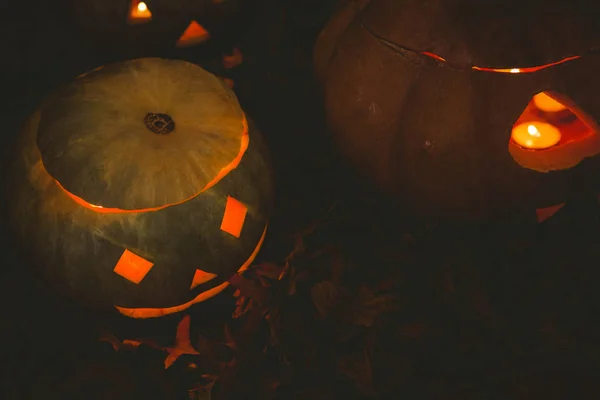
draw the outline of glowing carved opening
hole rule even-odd
[[[543,69],[562,64],[566,62],[580,58],[580,56],[573,56],[554,62],[538,66],[527,67],[511,68],[495,68],[472,66],[471,69],[474,70],[486,72],[507,73],[517,74],[518,73],[529,73],[536,72]],[[422,52],[421,54],[428,57],[435,59],[441,62],[447,63],[447,60],[440,56],[433,53],[427,52]]]
[[[164,308],[128,308],[117,306],[114,307],[123,315],[133,318],[154,318],[183,311],[194,304],[208,300],[221,292],[228,287],[229,283],[230,282],[226,281],[219,285],[203,292],[198,294],[195,298],[181,305]],[[238,270],[238,274],[248,269],[256,257],[264,241],[268,227],[266,225],[262,234],[255,248],[248,258]]]
[[[600,135],[597,134],[599,129],[597,123],[580,109],[566,96],[553,92],[548,91],[535,94],[512,128],[511,138],[509,142],[509,151],[515,161],[523,167],[542,172],[571,168],[585,158],[593,156],[600,153]]]
[[[187,47],[197,45],[204,42],[210,38],[209,32],[201,25],[197,21],[192,21],[183,33],[178,40],[176,44],[177,47]]]
[[[203,271],[199,269],[196,269],[191,286],[190,285],[190,290],[194,289],[194,288],[215,278],[217,275]]]
[[[113,271],[117,274],[134,283],[139,284],[151,269],[154,264],[137,255],[126,249],[121,256]]]
[[[230,234],[239,239],[241,232],[247,212],[247,208],[244,204],[237,200],[229,196],[228,196],[224,213],[223,219],[221,225],[221,230]]]
[[[152,14],[150,10],[145,2],[136,0],[132,0],[130,4],[130,8],[128,16],[128,22],[131,24],[136,24],[149,22],[152,18]]]
[[[562,203],[548,207],[536,209],[537,223],[541,223],[548,219],[558,212],[565,204],[566,203]]]

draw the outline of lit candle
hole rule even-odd
[[[555,100],[543,92],[541,92],[534,96],[533,99],[534,105],[540,110],[544,112],[550,113],[554,113],[562,111],[567,109],[567,107],[561,103]]]
[[[560,131],[554,125],[536,121],[532,121],[517,125],[513,128],[511,137],[513,141],[522,147],[529,149],[533,149],[537,150],[546,149],[554,146],[560,141],[561,137]]]
[[[136,23],[147,22],[152,19],[152,15],[145,2],[138,2],[134,0],[131,5],[129,16],[130,23]]]

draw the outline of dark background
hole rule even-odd
[[[551,219],[540,225],[528,216],[490,223],[447,223],[412,220],[358,179],[337,156],[327,134],[318,89],[311,73],[311,54],[315,39],[334,6],[334,1],[259,0],[255,14],[249,14],[243,32],[205,47],[182,50],[149,46],[145,55],[180,57],[199,63],[215,74],[233,79],[242,106],[257,123],[271,148],[277,181],[277,205],[270,232],[259,260],[282,261],[290,249],[288,237],[326,214],[331,221],[314,240],[321,245],[335,244],[359,267],[354,280],[370,281],[383,271],[400,280],[395,289],[403,301],[402,311],[383,325],[393,326],[424,321],[432,332],[419,340],[407,339],[395,328],[379,336],[378,363],[372,367],[379,398],[434,399],[593,398],[600,375],[599,306],[600,214],[596,197],[573,200]],[[99,47],[77,29],[66,1],[0,1],[0,103],[3,161],[11,155],[10,141],[17,135],[20,123],[52,88],[98,65],[132,56],[123,50]],[[97,326],[92,315],[47,291],[15,256],[9,232],[2,231],[0,300],[4,307],[0,328],[0,367],[7,399],[20,399],[51,395],[52,372],[96,351],[87,345]],[[232,70],[223,69],[220,58],[235,45],[244,53],[244,62]],[[230,297],[203,306],[207,321],[223,317],[214,309],[230,307]],[[450,270],[459,294],[446,296],[441,289]],[[306,386],[317,377],[305,374],[296,386]],[[327,334],[315,338],[327,347]],[[357,390],[344,397],[361,398]],[[247,398],[258,398],[248,391]],[[10,187],[3,194],[10,197]]]

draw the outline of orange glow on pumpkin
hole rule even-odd
[[[563,111],[569,109],[565,105],[559,102],[543,92],[536,94],[533,98],[534,105],[541,111],[550,113]]]
[[[442,62],[446,62],[448,61],[444,58],[436,54],[428,52],[422,52],[421,54],[425,55],[426,56],[437,60]]]
[[[207,282],[215,278],[217,275],[203,271],[199,269],[196,269],[190,288],[190,291],[199,285]]]
[[[152,262],[148,261],[141,257],[126,249],[122,254],[113,271],[117,274],[138,285],[144,278],[154,265]]]
[[[244,204],[230,196],[228,196],[220,229],[232,235],[237,238],[239,238],[241,233],[247,212],[247,208]]]
[[[507,68],[496,68],[484,67],[472,66],[471,69],[474,70],[486,72],[507,73],[517,74],[520,73],[529,73],[536,72],[540,70],[561,64],[580,58],[580,56],[571,56],[558,61],[538,66],[529,67]],[[421,54],[445,63],[448,61],[444,58],[431,52],[421,52]]]
[[[211,298],[218,294],[228,287],[229,283],[230,282],[226,281],[217,286],[199,294],[193,299],[181,305],[163,308],[130,308],[115,306],[116,309],[123,315],[133,318],[154,318],[183,311],[193,305]],[[265,238],[268,226],[266,226],[257,245],[248,258],[238,270],[237,273],[240,273],[248,269],[260,250]]]
[[[588,115],[566,96],[553,92],[541,92],[534,95],[513,126],[509,143],[509,152],[515,161],[523,167],[540,172],[572,168],[585,158],[593,156],[600,153],[600,128],[593,118]]]
[[[249,137],[247,121],[244,116],[242,123],[243,123],[243,130],[240,143],[240,149],[236,157],[231,162],[221,169],[216,176],[195,194],[191,197],[175,203],[167,204],[157,207],[141,209],[124,209],[104,207],[102,206],[89,203],[80,197],[68,191],[55,178],[54,180],[57,185],[73,200],[78,204],[86,208],[99,213],[106,213],[110,214],[123,213],[137,213],[159,211],[169,207],[185,203],[214,186],[230,172],[238,166],[242,159],[249,145]]]
[[[135,24],[149,22],[152,18],[152,14],[145,2],[136,0],[131,1],[130,9],[128,17],[129,24]]]
[[[210,37],[210,33],[201,25],[197,21],[192,21],[180,37],[176,43],[176,47],[185,47],[197,45],[208,40]]]
[[[555,146],[560,141],[561,137],[560,131],[552,125],[539,121],[531,121],[531,122],[520,124],[514,127],[512,131],[512,140],[522,147],[535,150],[546,149]]]
[[[526,108],[513,127],[511,138],[515,143],[524,148],[534,150],[542,150],[580,140],[593,135],[596,131],[588,125],[589,119],[585,121],[577,116],[585,116],[582,111],[573,109],[557,99],[559,95],[546,92],[540,92],[533,96]]]

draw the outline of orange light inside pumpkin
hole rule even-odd
[[[154,318],[183,311],[193,305],[211,298],[218,294],[227,288],[230,282],[226,281],[219,285],[199,294],[193,299],[183,304],[177,306],[162,308],[128,308],[116,306],[115,307],[121,314],[133,318]],[[253,251],[248,258],[238,270],[238,274],[248,269],[256,257],[265,239],[268,226],[265,226],[262,235]]]
[[[541,92],[533,97],[533,102],[536,107],[540,110],[544,112],[553,113],[562,111],[567,110],[567,107],[543,92]]]
[[[141,257],[126,249],[122,254],[113,271],[117,274],[138,285],[144,278],[154,265],[153,263]]]
[[[177,205],[182,204],[194,198],[215,185],[229,173],[237,167],[241,161],[249,145],[249,138],[247,121],[245,116],[242,121],[243,129],[240,142],[240,150],[235,158],[218,172],[216,176],[195,194],[191,197],[178,202],[150,208],[140,209],[124,209],[105,207],[98,205],[91,204],[82,198],[70,192],[65,188],[55,179],[54,180],[58,187],[73,200],[78,204],[86,208],[99,213],[137,213],[158,211]]]
[[[472,66],[471,69],[474,70],[486,72],[507,73],[515,74],[522,73],[529,73],[536,72],[540,70],[561,64],[573,60],[580,58],[580,56],[571,56],[558,61],[538,66],[517,68],[495,68]],[[445,63],[448,61],[440,56],[436,54],[429,52],[421,52],[421,54]]]
[[[133,24],[149,22],[152,18],[152,14],[145,2],[136,0],[132,0],[130,4],[130,9],[129,13],[128,18],[129,23]]]
[[[540,92],[533,96],[515,123],[512,130],[508,148],[510,155],[520,166],[540,172],[547,172],[555,170],[562,170],[574,167],[585,158],[594,156],[600,153],[600,137],[597,133],[600,129],[596,122],[565,95],[554,92]]]
[[[560,131],[555,127],[546,123],[538,121],[519,124],[513,128],[511,137],[513,141],[522,147],[535,150],[546,149],[555,146],[560,141],[561,137]]]
[[[197,45],[204,42],[210,38],[210,33],[201,25],[196,21],[192,21],[180,37],[176,43],[176,47],[187,47]]]
[[[193,277],[192,283],[190,287],[190,290],[194,289],[194,288],[215,278],[217,275],[203,271],[197,268]]]
[[[224,213],[220,229],[234,236],[234,237],[239,238],[241,233],[247,212],[247,208],[244,204],[230,196],[228,196]]]

